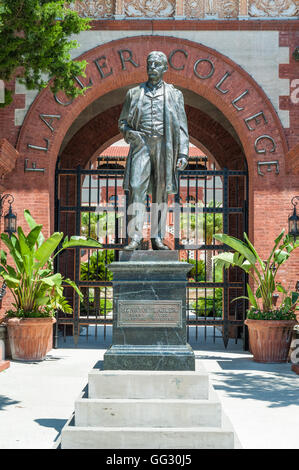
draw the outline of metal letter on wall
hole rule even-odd
[[[72,104],[74,100],[75,99],[71,99],[71,100],[64,103],[58,98],[56,94],[54,94],[54,98],[57,103],[63,106],[68,106]],[[86,87],[91,87],[93,84],[93,82],[91,78],[90,77],[89,83],[88,85],[84,85],[80,79],[76,76],[74,78],[80,86],[82,89]]]
[[[199,59],[195,62],[194,67],[194,72],[197,77],[201,79],[207,79],[211,77],[214,73],[215,69],[214,64],[210,61],[212,60],[206,59]],[[197,70],[198,65],[203,62],[207,62],[209,63],[211,67],[211,71],[206,75],[200,75]]]
[[[93,82],[91,78],[90,79],[88,85],[84,85],[82,81],[76,76],[74,77],[75,79],[82,89],[85,88],[89,88],[93,86]]]
[[[30,160],[26,159],[25,158],[24,165],[24,172],[40,172],[44,173],[45,172],[45,168],[37,168],[36,163],[37,162],[32,162],[32,167],[30,168],[29,169],[28,162]]]
[[[45,138],[43,139],[46,141],[47,145],[46,147],[43,147],[30,144],[27,144],[28,148],[32,148],[33,149],[47,152],[49,148],[49,139]]]
[[[183,65],[179,67],[175,66],[172,61],[174,55],[179,52],[183,54],[184,54],[185,57],[188,58],[188,54],[185,50],[181,49],[177,49],[173,51],[169,54],[168,61],[171,67],[176,70],[181,71],[179,70],[184,70],[185,66],[186,65]]]
[[[102,56],[95,60],[94,59],[94,63],[95,63],[98,70],[102,79],[107,77],[114,73],[112,68],[110,68],[109,72],[105,74],[102,69],[104,69],[108,68],[106,61],[106,56]],[[100,65],[98,61],[100,61],[103,60],[105,61]]]
[[[134,67],[138,68],[140,65],[135,62],[132,57],[132,51],[128,49],[122,49],[124,50],[119,50],[118,53],[119,54],[123,70],[127,70],[125,64],[126,62],[130,62]],[[123,53],[128,53],[128,57],[125,57]]]
[[[57,103],[63,106],[68,106],[73,103],[74,99],[70,100],[71,101],[65,102],[65,103],[60,100],[57,96],[58,95],[54,94],[54,98]]]
[[[261,170],[261,166],[267,166],[267,172],[271,172],[271,167],[273,164],[276,168],[275,170],[275,174],[279,174],[279,164],[278,160],[273,161],[265,162],[259,161],[257,164],[258,170],[258,174],[262,176],[264,176],[264,174]]]
[[[223,94],[229,93],[227,92],[230,91],[226,89],[226,90],[221,89],[221,86],[226,79],[230,76],[231,76],[231,73],[230,72],[226,72],[224,76],[221,79],[215,86],[215,88]]]
[[[261,121],[262,120],[258,119],[261,115],[266,125],[268,122],[265,116],[263,111],[261,111],[257,113],[256,114],[244,119],[244,121],[248,129],[251,131],[255,130],[255,128],[251,127],[249,124],[250,121],[253,120],[254,120],[257,125],[260,124]]]
[[[244,107],[241,107],[236,104],[239,100],[243,98],[245,95],[249,93],[249,90],[248,89],[246,90],[240,95],[231,102],[231,103],[235,108],[237,111],[241,111],[244,110]]]
[[[54,130],[54,129],[52,125],[54,119],[60,119],[61,117],[61,115],[57,115],[43,114],[39,114],[40,119],[47,125],[53,134]],[[46,118],[50,118],[50,121],[46,120]]]
[[[257,147],[259,142],[264,139],[269,140],[272,142],[272,149],[270,150],[269,151],[271,153],[275,152],[276,148],[276,144],[274,140],[271,136],[267,135],[260,135],[256,140],[254,145],[256,153],[260,154],[264,154],[268,151],[265,148],[261,149],[257,149],[259,148]]]

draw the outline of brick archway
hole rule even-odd
[[[200,95],[217,107],[232,125],[240,140],[246,157],[250,178],[250,207],[255,208],[255,196],[269,188],[279,193],[284,186],[286,141],[280,121],[269,99],[249,74],[231,60],[214,50],[200,44],[178,38],[153,36],[140,36],[115,41],[99,46],[87,52],[82,56],[88,63],[86,78],[78,78],[78,86],[83,83],[91,85],[85,95],[69,103],[62,94],[55,99],[48,89],[40,93],[30,108],[20,132],[17,148],[21,156],[18,160],[16,170],[7,181],[7,187],[14,190],[21,210],[30,196],[31,211],[38,216],[48,230],[53,227],[54,215],[54,176],[57,157],[65,135],[72,124],[84,109],[97,99],[114,90],[134,85],[146,79],[145,57],[152,50],[163,50],[169,58],[169,68],[165,76],[165,81]],[[273,171],[264,179],[257,175],[257,160],[278,160],[280,171],[278,175]],[[30,172],[24,174],[24,162],[26,158],[30,168],[33,164],[45,171],[40,173]],[[251,231],[254,226],[252,218]]]
[[[93,118],[78,131],[66,146],[60,156],[60,168],[75,168],[78,164],[84,168],[92,157],[107,143],[111,144],[114,140],[121,138],[118,128],[118,120],[121,110],[121,105],[117,105],[102,113]],[[200,110],[187,105],[186,110],[190,137],[201,143],[213,156],[221,168],[226,167],[230,169],[245,169],[246,164],[244,154],[242,148],[226,130],[218,123],[209,116]]]

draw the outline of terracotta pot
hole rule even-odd
[[[11,351],[12,358],[16,360],[31,361],[44,359],[44,358],[49,350],[49,344],[52,344],[53,332],[53,324],[57,321],[52,317],[47,317],[45,318],[11,318],[7,320],[7,328]]]
[[[244,323],[248,326],[249,332],[249,343],[250,351],[254,357],[254,361],[271,363],[276,362],[287,362],[288,354],[292,338],[293,329],[297,322],[292,320],[260,320],[246,319]]]

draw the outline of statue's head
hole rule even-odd
[[[150,52],[147,58],[147,71],[149,79],[149,81],[156,82],[160,81],[162,79],[163,75],[167,70],[168,68],[168,63],[166,55],[163,52],[159,51],[154,51]]]

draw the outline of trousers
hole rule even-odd
[[[151,228],[151,238],[163,238],[165,234],[168,196],[166,189],[165,160],[165,140],[163,136],[150,136],[142,135],[140,142],[131,158],[131,167],[129,185],[129,211],[128,236],[136,240],[141,240],[146,208],[146,197],[151,187],[152,201],[150,210]]]

